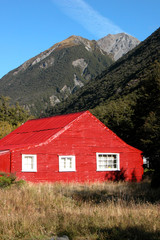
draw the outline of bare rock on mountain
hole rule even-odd
[[[101,49],[109,54],[111,54],[112,55],[114,60],[117,60],[129,51],[133,49],[135,47],[140,43],[140,41],[132,36],[129,35],[125,33],[120,33],[118,34],[110,34],[101,39],[100,38],[97,42]]]
[[[79,67],[81,70],[83,75],[84,70],[86,69],[88,65],[83,58],[80,59],[78,59],[72,62],[72,65],[75,67]]]

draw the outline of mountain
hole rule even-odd
[[[38,116],[43,113],[46,107],[53,106],[67,98],[69,95],[74,93],[88,82],[93,79],[114,62],[113,58],[116,59],[128,51],[137,44],[137,40],[127,34],[121,33],[123,34],[109,35],[104,38],[97,41],[85,39],[79,36],[72,36],[65,40],[54,45],[50,48],[27,61],[17,68],[5,75],[0,81],[0,95],[9,96],[13,104],[17,101],[33,114]]]
[[[42,110],[42,113],[48,104],[53,106],[64,99],[87,83],[90,80],[94,78],[113,62],[112,58],[107,53],[102,50],[94,40],[92,41],[86,39],[78,36],[72,36],[67,39],[54,45],[45,51],[27,61],[19,67],[6,74],[0,81],[0,95],[9,96],[12,100],[12,104],[17,101],[31,111],[31,113],[39,115]]]
[[[112,55],[115,61],[117,60],[131,50],[135,47],[140,43],[140,41],[132,36],[125,33],[120,33],[118,34],[110,34],[99,40],[97,42],[101,49],[111,55]]]
[[[64,102],[53,109],[53,111],[63,113],[79,110],[93,109],[94,108],[108,99],[113,98],[115,99],[121,96],[126,95],[132,92],[138,88],[140,84],[142,79],[147,75],[151,66],[155,60],[159,61],[160,55],[160,44],[159,40],[160,34],[160,27],[159,29],[152,34],[152,35],[142,42],[136,47],[114,63],[108,68],[99,75],[93,80],[85,85],[83,88],[78,91],[74,95],[70,97]]]

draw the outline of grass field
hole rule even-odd
[[[47,184],[26,184],[20,187],[13,186],[9,188],[0,189],[0,240],[15,240],[22,239],[27,240],[40,239],[47,240],[54,236],[68,235],[69,239],[82,240],[137,240],[160,240],[160,189],[156,190],[150,189],[150,182],[134,183],[127,183],[123,182],[117,183],[110,182],[108,183],[80,184],[65,184],[61,183]]]

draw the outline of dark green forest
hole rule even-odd
[[[151,167],[155,168],[159,165],[160,151],[160,63],[156,62],[151,66],[148,76],[141,80],[140,86],[131,93],[118,98],[114,100],[113,99],[107,100],[90,111],[96,116],[105,124],[110,128],[119,136],[128,143],[142,150],[143,150],[145,156],[150,158]]]
[[[15,105],[11,105],[9,97],[0,96],[0,138],[4,137],[12,131],[30,118],[30,117],[29,113],[25,110],[17,103]]]

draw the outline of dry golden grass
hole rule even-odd
[[[65,184],[61,183],[47,184],[26,184],[21,187],[13,187],[6,189],[0,189],[0,240],[10,240],[25,239],[23,240],[41,239],[48,240],[53,236],[66,234],[70,239],[81,240],[85,239],[92,240],[98,239],[125,240],[160,240],[160,190],[151,190],[148,182],[138,183],[113,183],[80,184]]]

